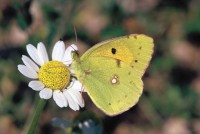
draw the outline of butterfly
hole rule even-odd
[[[145,35],[139,34],[131,34],[131,35],[110,39],[99,43],[94,46],[84,53],[81,57],[75,52],[72,53],[73,60],[72,66],[74,70],[74,76],[79,80],[80,80],[91,99],[95,105],[108,115],[112,116],[117,115],[128,110],[137,103],[142,93],[143,89],[143,84],[142,77],[146,70],[152,57],[154,44],[152,38]]]

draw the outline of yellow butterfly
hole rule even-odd
[[[132,35],[125,36],[112,39],[99,43],[90,49],[79,58],[78,54],[74,52],[72,54],[74,61],[72,65],[75,71],[74,75],[77,79],[81,81],[88,94],[91,98],[95,105],[105,112],[107,114],[113,116],[121,113],[128,110],[137,103],[142,93],[143,89],[143,82],[141,79],[152,57],[153,49],[154,45],[153,43],[153,39],[147,36],[143,35],[132,34]]]

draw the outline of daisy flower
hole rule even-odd
[[[75,111],[80,109],[80,107],[84,107],[84,102],[80,93],[81,90],[82,92],[82,84],[77,80],[70,75],[70,74],[74,71],[70,69],[70,65],[72,62],[71,52],[78,49],[77,48],[73,43],[69,48],[65,49],[65,45],[63,41],[58,41],[55,45],[53,49],[52,56],[52,60],[50,61],[45,47],[43,43],[38,43],[37,48],[30,44],[26,46],[28,53],[32,59],[32,60],[28,57],[24,55],[22,56],[22,60],[24,64],[25,65],[18,65],[18,70],[25,76],[32,79],[34,79],[29,82],[28,86],[34,90],[39,92],[39,94],[40,98],[45,99],[50,99],[53,95],[53,98],[57,105],[62,108],[62,107],[66,107],[68,106]]]

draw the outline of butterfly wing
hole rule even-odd
[[[75,73],[77,77],[83,84],[87,92],[95,104],[108,115],[115,115],[125,111],[137,103],[138,100],[141,95],[143,88],[143,83],[141,78],[144,72],[147,67],[152,56],[153,48],[153,40],[145,35],[129,35],[129,36],[117,38],[100,43],[96,45],[85,53],[80,60],[80,70],[76,71],[75,69]]]
[[[86,90],[88,94],[96,105],[106,113],[109,115],[115,115],[127,110],[135,104],[136,104],[142,92],[142,89],[143,85],[140,77],[136,76],[131,70],[132,68],[122,61],[120,64],[121,67],[116,67],[117,65],[116,61],[112,59],[109,59],[105,57],[100,57],[94,62],[93,60],[93,65],[90,69],[85,75],[84,79],[82,81]],[[110,65],[115,65],[115,67],[111,67]]]
[[[88,59],[95,57],[107,57],[120,60],[125,62],[131,66],[135,72],[137,74],[141,77],[142,77],[146,69],[149,64],[150,60],[152,56],[154,44],[153,43],[153,39],[145,35],[141,35],[134,34],[126,36],[125,36],[112,39],[99,43],[90,49],[81,57],[81,61],[82,61],[87,64]],[[115,50],[116,50],[115,54],[114,54],[111,52]]]

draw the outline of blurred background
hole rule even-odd
[[[144,82],[144,92],[137,105],[133,107],[128,111],[117,116],[111,117],[107,116],[95,106],[86,93],[82,93],[86,106],[81,111],[75,112],[68,108],[59,108],[52,99],[49,100],[41,116],[36,133],[39,134],[65,134],[72,133],[76,134],[80,133],[87,134],[97,133],[112,134],[200,134],[200,29],[200,0],[102,0],[100,1],[90,0],[8,0],[0,0],[0,134],[20,134],[26,130],[30,119],[33,113],[38,94],[27,86],[29,80],[20,74],[17,69],[17,65],[22,64],[21,55],[28,55],[25,48],[26,44],[30,43],[36,46],[38,42],[43,42],[46,46],[50,54],[56,41],[62,38],[68,46],[73,42],[77,44],[82,55],[88,48],[101,41],[115,37],[136,33],[140,33],[145,34],[154,38],[155,45],[153,58],[148,69],[143,78]],[[77,32],[78,41],[75,40],[74,25]]]

